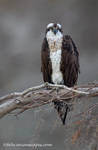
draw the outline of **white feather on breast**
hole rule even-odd
[[[56,35],[51,31],[47,32],[47,33],[46,37],[48,42],[50,51],[54,52],[55,51],[60,50],[62,46],[62,39],[63,35],[61,34],[62,33],[58,31]]]
[[[58,84],[59,84],[63,83],[63,79],[62,72],[60,70],[61,54],[61,50],[58,50],[54,52],[50,52],[50,57],[52,64],[52,79],[53,83]]]
[[[63,37],[62,33],[58,31],[56,35],[51,31],[49,31],[46,36],[47,38],[48,43],[49,45],[50,53],[50,57],[52,65],[52,79],[53,83],[58,84],[62,84],[63,82],[63,76],[61,71],[60,70],[61,56],[62,39]]]

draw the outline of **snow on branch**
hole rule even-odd
[[[75,86],[72,88],[70,88],[66,86],[62,85],[58,85],[46,83],[43,84],[38,86],[32,87],[23,91],[24,92],[15,92],[7,95],[0,98],[0,118],[1,118],[15,110],[18,109],[17,115],[25,111],[26,110],[33,108],[39,107],[46,104],[50,103],[56,100],[61,101],[66,101],[66,102],[70,99],[85,97],[91,97],[98,96],[98,84],[96,83],[92,83],[85,85],[79,86]]]

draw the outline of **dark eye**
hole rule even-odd
[[[51,27],[46,30],[48,31],[52,30],[52,27]]]
[[[50,28],[48,28],[47,31],[50,31]]]
[[[62,29],[59,28],[58,30],[61,32],[62,32]]]

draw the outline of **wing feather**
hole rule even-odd
[[[44,82],[47,82],[52,83],[51,78],[52,71],[52,67],[50,59],[50,58],[49,54],[50,56],[49,50],[48,43],[46,39],[47,38],[45,38],[42,45],[41,56],[41,70],[43,74],[43,78]]]
[[[79,71],[80,73],[79,60],[79,53],[75,44],[70,36],[66,35],[65,37],[64,35],[62,46],[62,54],[61,67],[62,75],[63,73],[64,84],[70,87],[74,86],[77,82]]]

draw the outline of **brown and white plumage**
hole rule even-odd
[[[75,44],[72,39],[69,35],[63,35],[63,33],[61,25],[59,24],[50,23],[47,27],[44,40],[43,41],[41,53],[41,69],[43,76],[44,83],[45,82],[47,82],[55,84],[63,84],[69,87],[73,87],[77,82],[79,71],[79,53]],[[64,102],[59,102],[57,106],[58,109],[59,107],[59,105],[64,104]],[[63,122],[64,124],[64,120],[62,120]]]

